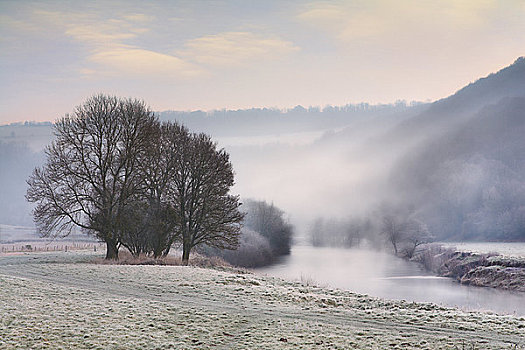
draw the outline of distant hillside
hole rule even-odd
[[[267,108],[258,108],[234,110],[215,110],[210,112],[198,111],[171,111],[155,112],[161,121],[179,121],[195,132],[204,132],[216,137],[240,137],[274,135],[329,130],[350,125],[356,125],[371,118],[386,117],[393,115],[403,115],[409,110],[414,110],[423,104],[417,102],[407,103],[402,100],[394,104],[384,104],[372,105],[365,103],[341,106],[311,107],[307,109],[301,106],[286,110]],[[24,143],[34,150],[38,152],[51,142],[53,137],[52,122],[20,122],[6,125],[0,125],[0,141],[7,143]]]
[[[376,224],[376,232],[381,230],[382,216],[394,211],[425,223],[437,240],[480,240],[525,241],[525,58],[519,58],[511,65],[472,83],[448,97],[427,105],[422,105],[383,117],[373,118],[371,123],[355,124],[320,140],[317,145],[326,155],[338,152],[343,156],[326,166],[327,176],[339,179],[321,182],[324,194],[333,193],[330,199],[320,198],[326,203],[318,211],[330,205],[346,205],[348,218],[363,217]]]
[[[173,111],[158,112],[160,120],[176,120],[182,123],[194,131],[208,133],[216,137],[231,136],[246,136],[269,135],[305,132],[334,129],[354,124],[371,117],[386,116],[396,113],[402,113],[419,103],[408,104],[401,101],[395,104],[388,104],[370,105],[366,103],[356,104],[350,104],[343,106],[327,106],[323,108],[315,107],[304,108],[300,106],[287,110],[283,110],[268,108],[258,108],[238,110],[218,110],[210,112],[198,111],[189,112]]]
[[[521,96],[525,95],[525,57],[519,57],[513,64],[474,82],[461,89],[451,96],[435,102],[430,107],[429,112],[439,113],[444,115],[445,113],[456,114],[466,111],[478,110],[487,105],[496,103],[503,98],[517,96]]]
[[[436,235],[442,238],[486,240],[525,240],[525,150],[525,97],[506,98],[495,105],[487,106],[472,119],[466,122],[450,133],[430,140],[398,163],[393,173],[393,184],[404,197],[418,207],[422,216]]]
[[[499,71],[466,86],[450,96],[430,104],[426,110],[400,124],[384,137],[394,142],[398,141],[403,142],[408,138],[418,141],[439,133],[445,134],[452,131],[465,121],[473,117],[486,106],[497,103],[503,98],[525,96],[525,58],[520,57],[511,65]]]
[[[473,83],[447,98],[433,103],[428,110],[392,130],[390,136],[399,140],[403,137],[411,137],[417,141],[396,164],[392,171],[391,184],[398,199],[402,198],[405,204],[417,207],[420,215],[439,239],[508,240],[525,240],[525,147],[525,58],[520,58],[512,65]]]

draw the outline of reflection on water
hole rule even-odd
[[[402,260],[386,253],[367,250],[329,248],[316,248],[308,246],[294,246],[290,256],[286,257],[275,265],[254,270],[256,273],[265,274],[291,280],[313,281],[317,285],[344,289],[363,294],[391,299],[424,302],[431,302],[446,306],[458,307],[465,310],[483,310],[509,314],[525,315],[525,293],[518,293],[488,288],[484,288],[461,285],[449,278],[436,277],[423,270],[419,265]]]

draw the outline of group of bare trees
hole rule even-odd
[[[372,234],[373,230],[371,220],[353,217],[346,219],[335,219],[317,218],[312,224],[309,231],[310,240],[313,246],[335,246],[348,248],[359,247],[362,241],[373,239]]]
[[[133,255],[146,254],[158,257],[167,255],[174,243],[180,244],[183,250],[182,261],[187,264],[191,249],[202,244],[223,249],[235,249],[238,245],[238,239],[244,214],[239,211],[240,200],[228,192],[234,183],[233,169],[227,153],[216,145],[208,135],[191,133],[182,125],[168,122],[160,123],[143,101],[99,95],[89,99],[71,115],[58,120],[55,125],[55,140],[46,150],[47,160],[43,167],[35,169],[28,181],[27,200],[37,203],[32,215],[42,236],[65,236],[78,226],[107,244],[106,259],[118,259],[119,246],[125,246]]]
[[[420,245],[431,242],[434,238],[425,224],[413,208],[400,205],[382,204],[368,216],[363,218],[355,217],[344,220],[317,218],[310,228],[310,242],[315,246],[359,247],[361,243],[374,247],[384,246],[392,249],[394,254],[408,258],[412,257]]]
[[[414,254],[418,246],[430,242],[433,238],[425,224],[415,218],[411,217],[395,216],[391,214],[383,215],[382,222],[382,228],[381,232],[392,246],[395,255],[401,255],[410,259]]]

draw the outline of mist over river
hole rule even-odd
[[[268,275],[291,280],[299,280],[307,283],[347,290],[357,293],[390,299],[435,303],[443,306],[456,307],[465,310],[482,310],[505,314],[511,314],[525,316],[525,293],[462,285],[450,278],[437,277],[424,270],[418,264],[406,261],[384,252],[360,249],[326,248],[320,248],[304,245],[297,245],[292,247],[291,254],[281,260],[276,264],[268,267],[255,269],[255,273]]]

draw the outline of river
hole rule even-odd
[[[292,246],[291,254],[283,258],[278,263],[268,267],[255,269],[256,273],[323,286],[348,290],[359,293],[383,298],[422,302],[430,302],[445,306],[456,307],[465,310],[481,310],[504,314],[510,314],[525,316],[525,293],[462,285],[449,278],[437,277],[427,272],[416,263],[412,263],[383,252],[359,249],[327,248],[319,248],[302,245]]]

